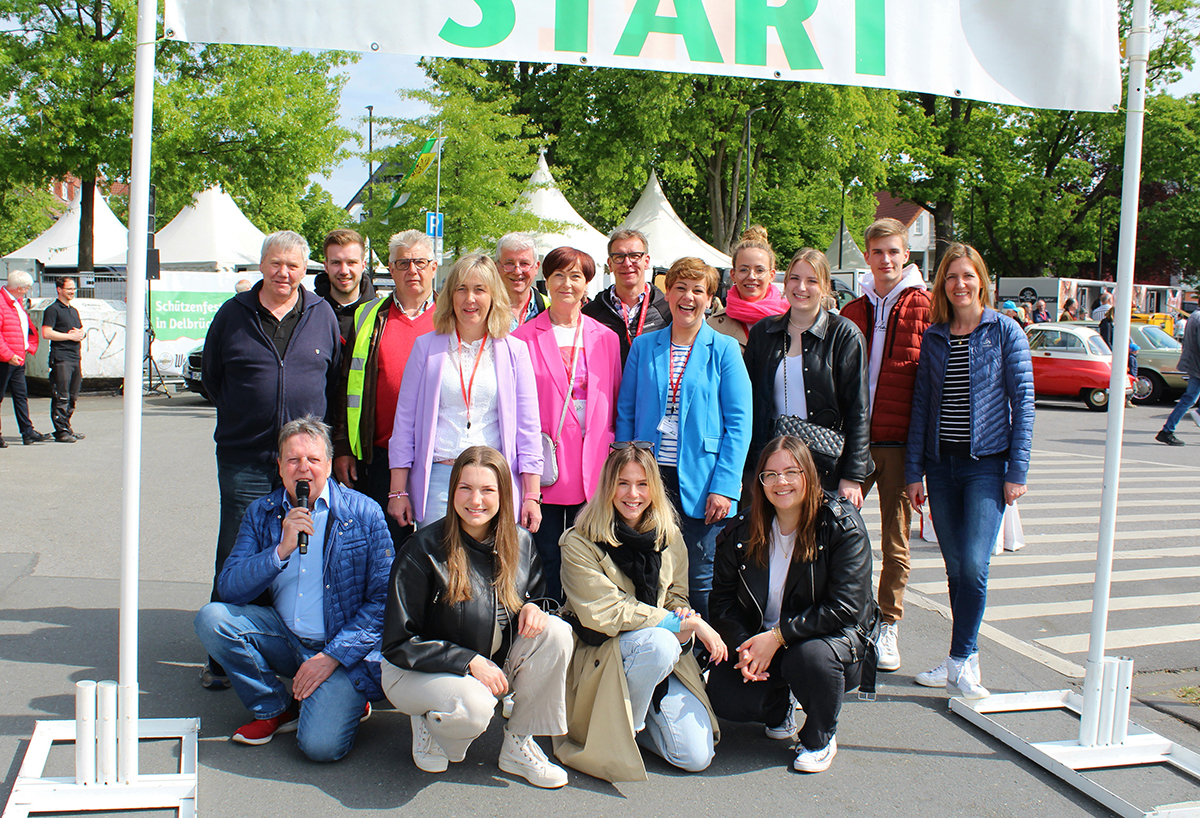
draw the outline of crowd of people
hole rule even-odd
[[[539,260],[530,235],[505,235],[493,254],[460,257],[435,294],[436,255],[425,233],[401,231],[388,244],[391,293],[373,292],[362,236],[344,229],[327,236],[319,296],[301,286],[310,250],[300,235],[285,231],[266,237],[259,282],[218,309],[204,345],[202,378],[217,411],[215,438],[221,512],[211,602],[196,615],[196,632],[208,655],[200,682],[213,691],[231,687],[254,718],[231,737],[251,746],[292,730],[309,759],[334,762],[350,751],[359,725],[382,698],[410,717],[414,764],[432,774],[463,760],[500,708],[505,720],[499,767],[540,787],[561,788],[569,779],[561,764],[609,781],[645,779],[642,748],[687,772],[709,767],[720,738],[719,720],[762,723],[768,739],[795,741],[794,770],[816,774],[832,764],[842,697],[877,670],[897,670],[912,511],[928,498],[947,570],[953,621],[945,663],[917,677],[971,699],[983,697],[976,640],[986,599],[988,561],[1005,506],[1024,493],[1032,437],[1033,393],[1028,345],[1016,322],[994,311],[986,265],[972,247],[951,245],[929,290],[909,258],[905,226],[886,218],[867,229],[863,296],[832,312],[829,262],[811,247],[799,250],[782,270],[762,228],[751,228],[732,251],[731,285],[720,304],[721,276],[699,258],[674,259],[658,288],[650,278],[652,248],[638,231],[617,230],[607,244],[613,285],[587,298],[598,260],[563,246]],[[874,486],[881,507],[883,566],[873,589],[871,540],[858,510]],[[537,739],[550,736],[555,764]]]

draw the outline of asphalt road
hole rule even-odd
[[[232,692],[206,693],[195,682],[202,654],[191,628],[194,611],[207,600],[218,509],[212,439],[213,409],[194,395],[149,398],[145,409],[142,484],[140,658],[141,712],[144,718],[201,717],[199,809],[206,815],[328,814],[485,815],[527,813],[588,816],[620,810],[636,816],[812,812],[830,816],[876,814],[1089,816],[1111,813],[947,710],[945,692],[914,686],[911,676],[943,658],[949,630],[936,545],[915,541],[914,587],[900,634],[904,667],[882,677],[879,702],[847,701],[839,728],[839,753],[830,771],[809,778],[789,771],[791,752],[762,736],[759,725],[725,725],[717,759],[703,774],[684,775],[651,758],[649,782],[613,785],[573,772],[563,792],[538,791],[495,768],[501,730],[495,723],[463,762],[439,777],[420,773],[410,762],[408,719],[385,708],[363,726],[353,753],[337,765],[320,766],[305,762],[290,735],[253,749],[226,740],[247,717]],[[0,558],[0,756],[9,759],[0,798],[7,800],[37,719],[71,719],[74,681],[116,676],[122,429],[122,403],[118,398],[84,397],[73,424],[89,437],[78,444],[19,445],[8,406],[3,407],[10,446],[0,454],[0,488],[6,501]],[[1027,546],[993,560],[993,588],[982,643],[985,682],[993,692],[1077,689],[1089,618],[1075,608],[1088,604],[1099,499],[1106,416],[1077,407],[1039,404],[1030,494],[1020,502]],[[1192,445],[1173,449],[1152,441],[1169,406],[1128,410],[1114,597],[1135,600],[1111,615],[1112,654],[1132,655],[1140,672],[1134,688],[1145,699],[1196,681],[1198,610],[1194,565],[1200,537],[1195,498],[1200,486],[1200,429],[1186,419],[1179,434]],[[1200,798],[1197,782],[1159,768],[1096,772],[1092,777],[1143,807]],[[1134,702],[1133,720],[1195,751],[1200,748],[1194,705],[1176,705],[1173,715]],[[1076,722],[1062,713],[1010,716],[1011,728],[1038,739],[1073,739]],[[152,744],[143,751],[143,770],[168,772],[173,750]],[[70,748],[52,753],[50,774],[71,774]],[[32,400],[35,423],[48,428],[48,400]]]

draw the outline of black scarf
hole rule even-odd
[[[632,528],[623,520],[617,519],[615,523],[615,534],[621,546],[613,546],[606,543],[600,544],[616,565],[634,584],[635,596],[639,601],[652,606],[657,606],[659,582],[662,558],[661,553],[656,546],[657,533],[653,529],[647,532],[640,532]]]

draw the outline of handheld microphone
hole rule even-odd
[[[310,489],[308,481],[302,480],[296,482],[295,492],[298,506],[306,510],[309,510],[309,493]],[[302,531],[298,533],[299,554],[303,555],[307,555],[307,548],[309,540],[309,533]]]

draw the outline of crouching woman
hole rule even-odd
[[[749,510],[729,524],[718,543],[710,608],[713,625],[730,647],[736,646],[737,662],[712,668],[707,687],[715,712],[724,720],[765,722],[768,738],[786,739],[798,733],[799,747],[792,768],[813,774],[828,769],[837,751],[836,732],[844,691],[857,686],[868,632],[877,615],[871,587],[871,548],[863,521],[850,501],[823,492],[811,454],[800,439],[788,436],[770,440],[759,458]],[[795,709],[797,701],[805,713],[805,723],[797,732]]]
[[[570,626],[544,612],[532,601],[542,596],[544,581],[530,534],[516,526],[510,468],[497,450],[475,445],[458,456],[451,471],[447,517],[417,531],[393,564],[385,613],[381,671],[384,692],[398,710],[411,715],[413,763],[428,773],[445,772],[449,762],[462,762],[471,743],[487,729],[499,699],[512,692],[512,713],[505,729],[498,767],[539,787],[556,788],[567,784],[566,771],[549,761],[533,737],[566,733],[565,677],[573,642]]]
[[[562,578],[569,615],[574,615],[579,639],[568,675],[568,735],[554,740],[556,757],[573,768],[609,781],[646,780],[646,773],[638,747],[639,743],[676,767],[689,771],[701,771],[709,766],[719,734],[696,659],[686,646],[696,636],[717,663],[726,657],[726,648],[714,629],[689,607],[687,553],[649,443],[615,443],[603,467],[597,491],[562,538]]]

